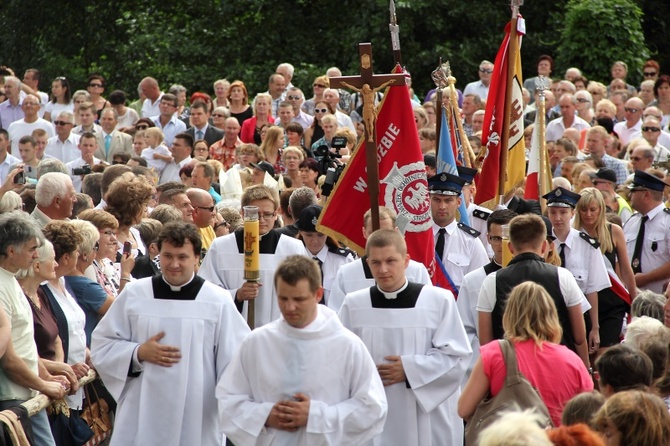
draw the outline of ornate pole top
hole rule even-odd
[[[442,59],[440,57],[439,66],[430,74],[435,84],[438,89],[443,89],[447,87],[450,83],[449,79],[451,76],[451,71],[450,67],[449,62],[442,63]]]
[[[550,79],[544,76],[538,76],[535,81],[535,85],[536,89],[541,97],[544,97],[545,91],[549,89],[550,85]]]

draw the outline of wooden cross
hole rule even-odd
[[[361,65],[360,75],[335,77],[329,79],[331,88],[348,88],[360,93],[362,98],[363,118],[365,126],[365,142],[366,160],[371,211],[372,230],[379,230],[379,175],[377,161],[377,151],[375,125],[376,117],[376,110],[374,101],[376,92],[391,84],[396,85],[405,85],[405,74],[393,74],[377,75],[373,74],[371,43],[359,43],[360,66]]]

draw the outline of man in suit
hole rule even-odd
[[[104,161],[111,165],[115,154],[126,153],[130,155],[134,155],[133,150],[133,144],[132,137],[128,134],[116,130],[118,119],[118,114],[116,110],[112,108],[106,108],[101,112],[100,123],[102,129],[101,133],[96,134],[98,148],[94,154],[94,157]]]
[[[190,113],[191,127],[185,131],[192,136],[195,141],[202,139],[206,141],[209,146],[222,139],[224,135],[223,131],[208,124],[210,115],[207,104],[199,102],[197,102],[191,105],[191,115]]]

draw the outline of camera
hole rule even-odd
[[[338,136],[334,137],[333,138],[331,144],[332,148],[339,152],[340,149],[345,148],[347,144],[347,140],[346,137]]]
[[[86,164],[78,168],[74,168],[72,171],[72,175],[86,175],[91,173],[91,169],[90,165]]]
[[[25,173],[22,171],[15,175],[13,180],[14,184],[26,184],[26,180]]]

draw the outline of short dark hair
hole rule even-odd
[[[500,209],[491,213],[487,220],[487,231],[490,231],[492,224],[496,224],[501,225],[509,224],[512,219],[518,215],[517,213],[509,209]]]
[[[642,390],[648,388],[652,383],[653,366],[649,357],[643,352],[627,344],[618,344],[606,350],[595,362],[595,367],[600,375],[601,384],[611,386],[615,392],[627,390]]]
[[[30,135],[26,135],[26,136],[21,137],[19,141],[19,144],[30,144],[34,147],[32,148],[36,147],[36,142],[34,138]]]
[[[513,246],[515,250],[519,250],[523,248],[537,248],[546,240],[547,234],[546,225],[540,216],[533,214],[524,214],[514,217],[510,222],[510,229],[509,234],[510,242]]]
[[[148,164],[146,159],[140,156],[138,156],[136,155],[129,158],[129,160],[132,160],[136,162],[141,166],[146,167],[148,167]]]
[[[163,100],[171,102],[175,107],[178,106],[178,101],[177,96],[171,93],[167,93],[162,96],[160,101],[162,102]]]
[[[209,114],[210,112],[208,104],[203,102],[196,102],[192,104],[191,105],[191,110],[196,109],[202,109],[204,113]]]
[[[298,133],[301,137],[304,133],[304,130],[302,126],[298,123],[294,122],[291,122],[286,126],[285,131],[287,132],[292,131],[290,132]]]
[[[126,95],[124,91],[120,90],[116,90],[109,94],[108,99],[111,105],[124,105],[126,102]]]
[[[285,258],[277,268],[274,277],[274,284],[276,288],[279,279],[291,286],[295,286],[299,281],[304,279],[308,280],[310,292],[316,292],[321,286],[321,273],[317,262],[308,257],[301,255],[293,255]]]
[[[177,134],[174,138],[175,139],[179,139],[184,140],[188,147],[193,148],[194,142],[194,137],[188,133],[184,132],[182,132]]]
[[[541,55],[538,59],[538,63],[544,60],[548,61],[550,65],[550,69],[553,71],[554,66],[554,62],[553,58],[549,55],[543,54],[545,55]]]
[[[196,257],[201,255],[202,243],[200,233],[198,229],[194,224],[185,222],[171,222],[164,225],[156,240],[159,251],[162,249],[163,242],[178,247],[183,247],[186,241],[188,241],[193,245],[193,250]]]

